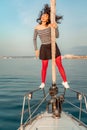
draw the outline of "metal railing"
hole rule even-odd
[[[49,95],[49,91],[46,95],[45,92],[45,90],[43,89],[37,88],[39,89],[36,89],[32,91],[31,91],[24,95],[22,110],[21,117],[20,130],[23,130],[23,127],[26,126],[27,123],[31,123],[33,120],[34,119],[35,119],[38,114],[39,113],[36,113],[44,102],[48,103],[47,102],[46,99],[47,99]],[[77,109],[78,109],[79,113],[79,118],[77,119],[78,118],[74,118],[81,124],[83,124],[87,129],[87,125],[81,121],[82,116],[82,112],[84,112],[87,116],[87,95],[85,95],[85,94],[73,89],[69,88],[67,91],[65,88],[63,94],[65,98],[64,99],[64,103],[65,103],[69,104]],[[69,91],[76,93],[76,96],[79,102],[79,106],[75,105],[77,104],[72,103],[72,101],[67,100],[66,96],[66,92]],[[43,94],[42,100],[41,98],[39,101],[40,102],[35,102],[32,106],[31,103],[32,99],[33,101],[33,96],[36,92],[40,92],[40,90]],[[24,122],[24,116],[27,112],[28,117]],[[82,107],[82,103],[84,100],[85,108],[84,110]],[[25,111],[26,101],[27,103],[27,107],[28,107]]]
[[[31,91],[24,95],[22,109],[21,118],[20,129],[18,130],[22,130],[25,128],[23,128],[27,123],[31,123],[31,121],[35,118],[35,114],[41,106],[43,103],[44,101],[45,103],[47,96],[48,98],[49,93],[45,94],[45,90],[43,89],[37,88],[39,89],[34,89],[36,90]],[[35,93],[41,91],[42,89],[43,95],[42,99],[41,99],[37,102],[31,106],[31,104],[30,104],[32,99],[34,98],[32,98]],[[24,115],[27,113],[29,115],[27,119],[24,121]],[[27,107],[26,111],[25,109],[26,103],[28,104]],[[33,108],[33,112],[32,110]],[[36,115],[37,117],[37,114]]]
[[[87,127],[87,122],[86,122],[86,124],[84,122],[81,121],[81,118],[82,118],[82,111],[84,114],[86,114],[87,117],[87,95],[83,93],[73,89],[75,89],[69,88],[69,91],[74,92],[76,94],[76,98],[77,98],[79,105],[78,107],[76,104],[75,104],[72,101],[68,99],[67,101],[66,97],[65,98],[64,101],[66,103],[72,106],[73,107],[75,108],[78,109],[79,115],[77,119],[75,116],[73,116],[73,114],[72,114],[72,117],[74,117],[75,119],[78,120],[78,121],[80,124],[84,124],[86,128]],[[84,103],[84,109],[82,105]],[[66,95],[66,92],[64,94]],[[75,98],[75,97],[74,97]],[[75,100],[76,101],[76,100]],[[87,121],[87,120],[86,121]]]

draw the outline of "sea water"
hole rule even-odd
[[[35,89],[40,85],[41,81],[41,61],[37,59],[31,58],[23,59],[0,59],[0,130],[16,130],[20,125],[20,121],[21,115],[22,105],[24,94],[28,92],[30,90]],[[63,65],[65,69],[67,77],[69,83],[71,88],[78,90],[86,94],[87,92],[87,60],[79,59],[80,60],[72,59],[74,60],[66,59],[63,60]],[[49,64],[47,74],[46,86],[49,87],[51,86],[52,82],[51,61],[49,61]],[[59,85],[59,87],[63,87],[61,84],[62,80],[60,75],[57,69],[56,69],[57,85]],[[87,118],[86,116],[85,119]]]

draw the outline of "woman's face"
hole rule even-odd
[[[48,22],[49,16],[48,14],[43,14],[41,17],[41,21],[44,22]]]

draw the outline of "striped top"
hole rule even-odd
[[[37,35],[38,35],[41,41],[41,44],[51,44],[51,27],[48,27],[48,28],[40,30],[36,29],[34,31],[34,35],[33,39],[34,45],[35,50],[39,49],[37,47]],[[59,32],[57,27],[55,30],[56,38],[60,37],[59,36]]]

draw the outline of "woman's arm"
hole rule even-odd
[[[33,41],[34,45],[35,53],[36,58],[38,58],[39,54],[39,51],[37,47],[37,29],[35,29],[34,32]]]
[[[34,45],[34,49],[37,50],[37,29],[34,30],[33,41]]]
[[[56,38],[59,38],[59,32],[58,28],[59,27],[55,28],[55,32]]]
[[[57,23],[56,23],[49,24],[49,27],[51,27],[55,28],[55,34],[56,38],[59,38],[59,32]]]

